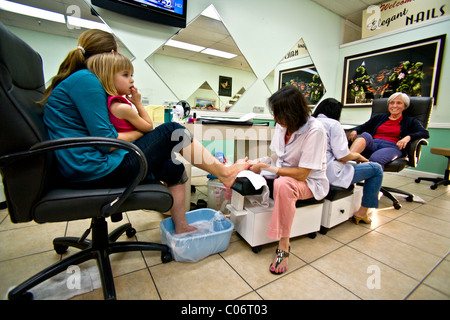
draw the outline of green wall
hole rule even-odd
[[[448,162],[447,158],[443,156],[431,154],[429,150],[433,147],[443,147],[450,148],[450,130],[446,129],[429,129],[430,134],[430,138],[428,139],[429,145],[422,148],[421,157],[418,166],[414,170],[424,171],[432,173],[443,174],[447,166]]]

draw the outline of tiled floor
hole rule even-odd
[[[436,190],[429,190],[429,182],[414,183],[411,177],[385,174],[384,184],[412,191],[427,203],[422,203],[402,201],[403,207],[396,211],[386,197],[382,198],[380,208],[372,214],[373,223],[369,225],[356,225],[349,221],[332,228],[326,235],[318,234],[314,240],[304,236],[292,240],[288,272],[280,276],[269,274],[268,267],[274,256],[275,245],[266,245],[260,253],[254,254],[244,240],[234,233],[228,249],[224,252],[210,256],[196,263],[173,262],[162,264],[158,253],[124,253],[113,255],[112,262],[118,299],[350,299],[450,299],[450,187],[441,186]],[[31,223],[13,225],[10,221],[6,210],[1,210],[0,216],[0,296],[4,297],[8,289],[61,258],[52,249],[52,239],[57,236],[72,235],[79,237],[88,225],[88,221],[39,225]],[[126,217],[138,231],[136,235],[137,240],[159,242],[159,221],[167,216],[158,213],[138,211],[126,213]],[[193,181],[198,187],[192,199],[206,198],[206,179],[194,177]],[[104,299],[100,288],[72,299]],[[68,255],[74,253],[77,249],[69,249]],[[82,268],[90,267],[88,262]]]

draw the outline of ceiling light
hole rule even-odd
[[[62,14],[49,11],[33,7],[12,2],[4,0],[0,0],[0,9],[11,12],[25,15],[33,17],[52,21],[62,23],[66,23],[64,15]]]
[[[165,45],[166,45],[170,46],[187,50],[192,51],[199,52],[206,48],[204,47],[187,43],[179,41],[173,40],[168,40]]]
[[[212,4],[204,10],[201,14],[202,15],[216,20],[221,21],[221,19],[217,12]]]
[[[209,48],[208,48],[200,52],[202,53],[212,55],[224,58],[229,59],[236,57],[238,55],[222,51]]]

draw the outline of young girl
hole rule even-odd
[[[274,180],[274,207],[267,236],[274,239],[280,239],[276,253],[276,258],[270,265],[269,269],[271,273],[278,274],[284,273],[287,269],[290,245],[289,238],[296,209],[295,204],[297,200],[313,198],[320,200],[326,196],[329,190],[329,185],[326,175],[326,155],[327,135],[321,123],[309,115],[309,108],[305,99],[298,89],[293,86],[285,86],[272,95],[269,99],[269,103],[274,119],[277,123],[270,147],[274,152],[271,157],[265,157],[254,162],[249,169],[259,174],[262,169],[276,174],[280,176]]]
[[[105,53],[98,54],[88,59],[87,65],[88,69],[98,77],[108,95],[108,101],[109,117],[117,132],[127,132],[137,130],[145,133],[153,130],[153,124],[149,115],[144,108],[141,102],[141,96],[134,84],[133,75],[134,69],[130,60],[126,57],[118,53]],[[132,108],[131,102],[136,107],[136,111]]]

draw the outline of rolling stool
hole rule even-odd
[[[421,180],[430,181],[434,182],[435,183],[429,187],[434,190],[439,186],[437,185],[442,185],[446,186],[450,184],[449,178],[450,166],[450,149],[448,148],[431,148],[430,151],[432,154],[441,155],[447,157],[448,161],[447,168],[445,171],[444,178],[430,178],[420,177],[415,180],[416,183],[420,183]]]
[[[362,186],[356,186],[352,184],[347,189],[330,185],[330,190],[328,194],[325,198],[323,209],[320,232],[322,234],[326,234],[329,229],[348,220],[353,217],[353,213],[357,211],[360,205],[362,197]]]

